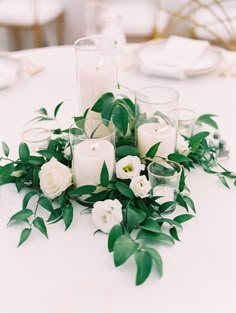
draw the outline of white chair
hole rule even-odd
[[[104,15],[111,16],[116,16],[121,20],[126,37],[128,41],[141,41],[151,39],[155,36],[155,24],[157,5],[157,0],[92,0],[85,0],[85,7],[87,8],[85,11],[85,18],[87,22],[86,33],[90,35],[91,31],[95,32],[99,32],[103,26],[100,25],[101,21],[100,17],[102,14],[104,20]]]
[[[180,0],[176,1],[170,0],[159,0],[159,4],[158,9],[156,26],[158,37],[167,37],[172,34],[184,36],[188,36],[190,34],[191,24],[191,15],[192,5],[191,0]]]
[[[56,32],[58,44],[63,44],[64,14],[64,6],[62,0],[0,0],[0,27],[9,29],[14,37],[14,42],[16,47],[19,48],[20,46],[20,40],[19,31],[24,30],[29,30],[33,32],[34,36],[34,46],[39,47],[43,45],[42,39],[43,41],[42,30],[43,26],[47,25],[53,22],[56,24]]]
[[[192,17],[193,36],[196,38],[205,39],[210,41],[215,44],[220,44],[231,50],[236,50],[236,0],[191,0],[195,3],[195,8],[193,12]]]
[[[155,0],[128,0],[130,1],[125,0],[117,1],[112,0],[108,2],[109,9],[121,17],[124,27],[125,32],[128,40],[133,41],[141,41],[151,39],[155,36],[155,25],[157,8],[157,4]]]

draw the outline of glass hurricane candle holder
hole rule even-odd
[[[116,94],[117,84],[117,68],[115,54],[115,45],[113,41],[107,39],[100,35],[95,35],[78,39],[74,44],[76,60],[76,70],[79,104],[79,111],[83,113],[87,109],[93,105],[104,93],[109,92]],[[96,112],[90,112],[90,116],[91,118],[95,117]]]
[[[154,86],[144,88],[136,92],[136,128],[137,126],[136,135],[137,143],[141,158],[144,158],[149,149],[155,144],[161,142],[156,157],[166,157],[175,151],[177,132],[177,116],[174,116],[174,111],[177,107],[179,98],[179,94],[175,89],[166,87]]]
[[[47,149],[48,145],[52,135],[50,130],[45,128],[41,128],[39,127],[37,128],[32,128],[25,130],[22,134],[22,141],[26,143],[28,145],[31,155],[37,155],[37,151],[45,149]]]
[[[113,125],[107,121],[96,119],[83,119],[72,125],[70,129],[70,139],[72,155],[72,168],[74,185],[77,187],[88,185],[96,186],[100,184],[100,177],[104,161],[106,164],[110,181],[114,175],[115,163],[115,131]],[[80,199],[84,201],[84,197]]]
[[[179,190],[179,183],[182,170],[181,165],[173,161],[167,160],[160,160],[152,162],[148,166],[148,173],[149,179],[151,186],[151,197],[161,197],[156,200],[160,205],[166,202],[175,201]],[[175,203],[166,210],[159,213],[166,214],[172,213],[175,209]]]
[[[193,110],[186,108],[179,108],[177,109],[172,111],[173,118],[176,118],[177,116],[178,124],[178,135],[182,135],[189,138],[192,136],[193,131],[196,119],[196,114]]]

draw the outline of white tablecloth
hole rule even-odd
[[[164,275],[160,280],[154,271],[148,280],[141,286],[135,288],[135,268],[132,260],[119,268],[114,267],[112,257],[107,250],[107,236],[99,233],[93,236],[95,229],[89,215],[80,215],[82,208],[77,204],[73,224],[66,233],[62,222],[48,227],[49,240],[45,239],[38,231],[34,230],[28,241],[21,247],[17,249],[21,226],[14,225],[5,227],[9,217],[21,208],[23,193],[18,194],[13,185],[0,187],[0,313],[108,313],[129,312],[168,313],[172,312],[185,313],[233,313],[236,309],[236,305],[233,301],[233,293],[236,289],[236,250],[235,246],[236,190],[228,190],[221,185],[215,177],[196,169],[188,177],[190,186],[197,210],[197,217],[184,225],[184,230],[180,235],[182,241],[172,246],[159,248],[164,264]],[[21,132],[26,122],[32,118],[35,110],[45,106],[51,114],[56,104],[65,99],[65,104],[59,114],[59,120],[62,126],[67,125],[78,111],[76,98],[75,71],[73,48],[69,46],[38,49],[19,52],[18,57],[28,57],[37,64],[45,67],[44,71],[35,76],[23,79],[9,89],[0,91],[0,140],[8,143],[11,148],[13,157],[17,152],[17,145],[21,139]],[[198,114],[211,113],[218,115],[221,133],[231,147],[231,158],[223,162],[226,167],[236,170],[236,146],[235,142],[236,126],[236,77],[220,77],[216,72],[208,75],[180,81],[144,76],[134,70],[120,73],[120,81],[123,85],[136,89],[150,85],[163,85],[176,88],[180,93],[182,106],[193,108]]]

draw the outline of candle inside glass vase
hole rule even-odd
[[[114,175],[115,161],[115,132],[112,124],[107,121],[106,122],[96,119],[85,119],[80,121],[70,128],[70,138],[72,149],[72,168],[75,187],[79,187],[87,185],[92,185],[96,186],[100,184],[100,177],[104,161],[107,167],[110,181]]]
[[[98,99],[105,93],[109,92],[116,93],[117,85],[117,69],[114,51],[115,47],[113,42],[104,38],[100,35],[94,35],[89,37],[85,37],[77,40],[74,45],[76,58],[76,70],[79,104],[79,109],[82,114],[87,109],[93,106]],[[97,113],[89,111],[89,118],[97,118]]]
[[[145,158],[146,154],[153,145],[160,143],[156,156],[166,158],[167,156],[175,151],[177,131],[177,118],[173,118],[173,110],[177,107],[179,95],[177,91],[171,88],[156,86],[144,88],[136,92],[136,121],[137,129],[136,133],[137,137],[137,143],[141,158]]]
[[[167,160],[160,160],[152,162],[148,165],[148,175],[151,186],[151,197],[160,197],[155,200],[159,205],[168,202],[174,202],[164,211],[161,210],[157,213],[163,214],[172,213],[175,209],[175,202],[179,189],[179,183],[182,170],[181,165],[173,161]]]

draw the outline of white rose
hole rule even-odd
[[[119,160],[116,164],[116,174],[117,178],[124,179],[131,179],[139,175],[141,170],[144,170],[145,166],[146,165],[141,164],[140,158],[139,158],[136,156],[129,156],[129,155]]]
[[[143,176],[139,176],[132,178],[130,185],[130,187],[134,193],[136,197],[144,198],[149,196],[149,191],[151,190],[151,186],[149,181],[147,179],[145,175],[141,175]]]
[[[49,162],[45,163],[41,168],[40,173],[39,171],[40,185],[41,189],[46,197],[53,199],[59,196],[64,191],[72,184],[72,174],[70,169],[66,166],[59,162],[54,158],[52,158]]]
[[[108,199],[104,201],[99,201],[94,204],[92,212],[92,219],[95,226],[99,229],[106,233],[109,233],[112,227],[117,224],[120,224],[122,220],[122,204],[117,199],[113,200]]]
[[[187,141],[182,137],[184,136],[178,135],[176,147],[177,152],[186,156],[188,156],[188,155],[190,152],[188,141]]]

